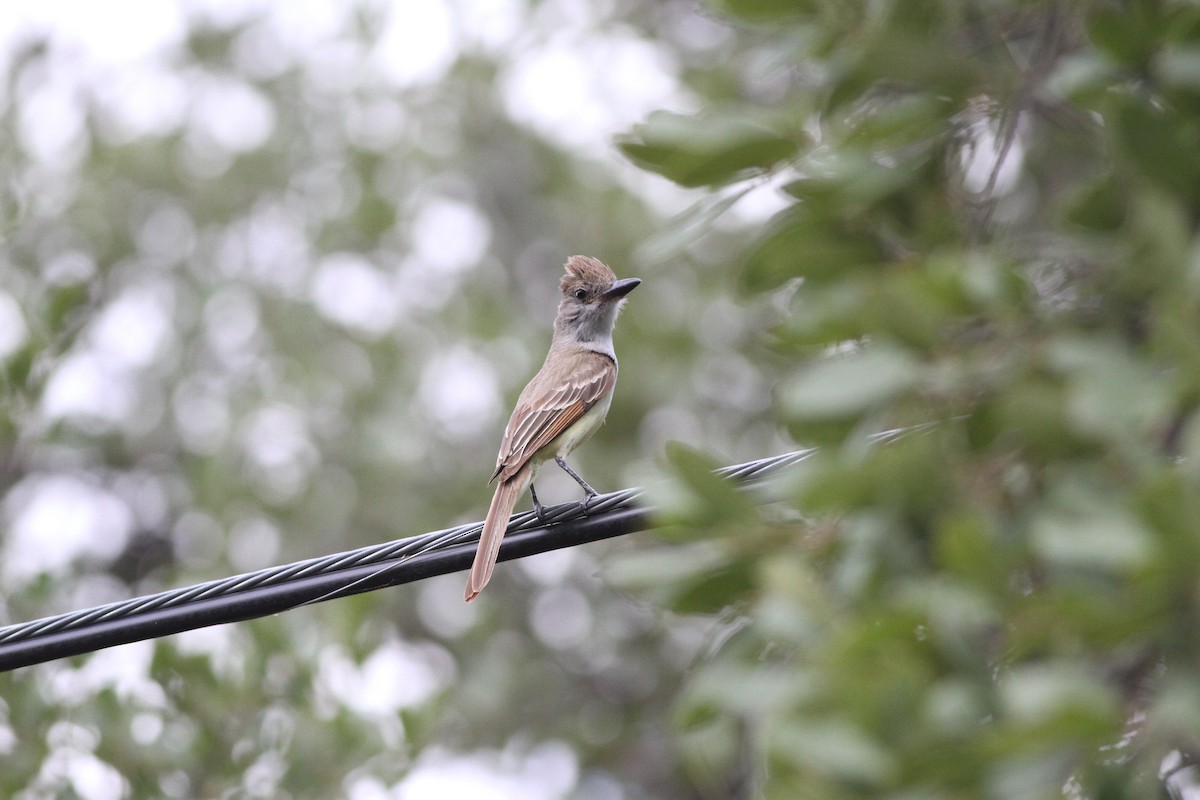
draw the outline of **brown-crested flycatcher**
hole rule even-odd
[[[618,371],[612,336],[615,320],[627,294],[641,282],[636,278],[618,280],[612,270],[597,259],[578,255],[568,258],[560,285],[562,299],[558,308],[550,350],[541,368],[521,393],[502,440],[492,481],[499,481],[486,518],[465,592],[467,602],[475,598],[490,580],[515,502],[528,487],[538,517],[543,513],[532,483],[542,463],[551,458],[586,491],[585,506],[597,493],[565,463],[565,457],[586,440],[601,426],[610,406]]]

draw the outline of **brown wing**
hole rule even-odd
[[[503,480],[516,473],[531,457],[574,423],[614,387],[617,375],[617,365],[606,355],[579,348],[550,358],[521,394],[505,431],[492,480],[499,477]]]

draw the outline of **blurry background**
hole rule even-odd
[[[646,483],[664,514],[662,530],[505,564],[479,602],[463,605],[460,575],[0,675],[0,794],[13,797],[730,798],[1161,796],[1160,766],[1182,797],[1200,727],[1196,407],[1200,399],[1200,11],[1186,2],[874,2],[555,0],[48,2],[0,7],[0,493],[0,623],[14,622],[475,520],[485,512],[495,451],[513,399],[544,357],[564,258],[583,252],[643,280],[616,329],[622,375],[608,424],[578,455],[577,467],[601,491]],[[814,443],[823,454],[749,501],[708,478],[708,468]],[[864,446],[867,433],[930,421],[938,425],[881,449]],[[576,499],[574,483],[550,470],[539,484],[548,502]]]

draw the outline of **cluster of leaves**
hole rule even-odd
[[[1190,759],[1200,745],[1199,628],[1200,424],[1200,9],[1183,2],[783,2],[727,0],[722,8],[748,25],[762,23],[761,58],[790,66],[787,91],[689,116],[656,114],[620,141],[625,154],[647,170],[727,198],[762,180],[779,183],[790,199],[740,261],[740,291],[748,301],[769,297],[787,311],[765,331],[780,370],[775,409],[793,437],[822,451],[768,493],[776,511],[765,517],[708,478],[702,456],[676,451],[673,488],[661,498],[672,526],[670,581],[657,596],[684,614],[736,607],[745,617],[717,656],[700,667],[676,709],[681,751],[696,781],[715,797],[750,785],[769,797],[1155,797],[1164,758]],[[869,445],[869,433],[909,425],[915,430],[888,444]],[[646,575],[634,559],[613,572],[638,586]]]

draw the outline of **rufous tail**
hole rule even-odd
[[[486,516],[475,557],[465,589],[465,600],[469,602],[475,598],[488,583],[493,573],[501,543],[506,532],[514,506],[528,484],[528,470],[524,469],[507,479],[500,482],[497,487]]]

